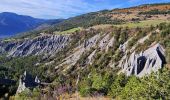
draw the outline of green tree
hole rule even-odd
[[[114,98],[115,98],[120,95],[121,92],[127,83],[127,77],[123,74],[119,74],[121,75],[118,75],[113,83],[110,88],[111,88],[110,93],[109,91],[109,95],[113,97]]]

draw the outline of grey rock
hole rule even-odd
[[[55,67],[55,69],[58,69],[64,66],[65,66],[64,70],[62,71],[65,72],[71,68],[71,67],[75,65],[80,58],[83,53],[90,50],[91,48],[95,46],[97,42],[100,37],[99,33],[98,35],[96,35],[91,38],[89,38],[89,39],[84,41],[84,43],[75,48],[73,52],[74,52],[74,53],[70,55],[64,59],[63,59],[62,63]]]
[[[88,59],[87,64],[88,64],[92,65],[94,56],[97,50],[94,50],[88,57]]]
[[[99,41],[99,46],[101,50],[104,50],[106,47],[110,39],[110,34],[108,34],[104,36],[103,39]]]
[[[7,53],[9,57],[10,56],[15,57],[21,56],[36,55],[46,54],[51,55],[56,53],[60,50],[61,50],[66,46],[70,39],[68,35],[47,35],[43,36],[37,37],[33,39],[25,39],[21,41],[12,41],[7,43],[5,42],[1,42],[0,45],[0,51],[1,55],[3,53]]]
[[[26,89],[33,88],[37,87],[40,83],[40,81],[37,76],[35,79],[29,74],[25,71],[23,77],[22,75],[19,81],[19,85],[17,91],[17,93],[20,93],[26,90]]]
[[[85,50],[86,49],[90,49],[91,47],[95,46],[97,42],[100,37],[100,35],[98,34],[96,35],[91,38],[87,40],[85,40],[84,45]]]
[[[115,39],[116,38],[112,37],[109,42],[107,46],[106,47],[106,52],[108,52],[109,48],[114,46]]]
[[[142,77],[142,76],[150,74],[151,72],[155,72],[162,68],[165,63],[166,63],[165,58],[165,51],[162,46],[159,43],[151,47],[145,51],[140,53],[141,54],[137,54],[134,52],[132,53],[129,58],[126,57],[121,63],[120,61],[119,67],[122,67],[122,72],[126,74],[127,76],[134,75],[139,76],[137,77]]]

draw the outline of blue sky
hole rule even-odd
[[[82,14],[90,12],[99,11],[99,10],[108,9],[121,8],[133,6],[143,4],[151,3],[170,2],[170,0],[0,0],[0,12],[12,12],[23,15],[29,15],[38,18],[52,19],[61,18],[66,18],[71,17]]]

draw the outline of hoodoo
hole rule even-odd
[[[163,67],[164,66],[162,65],[166,63],[165,58],[165,51],[163,47],[162,47],[159,43],[151,47],[145,51],[140,53],[141,54],[137,54],[134,52],[132,53],[129,58],[125,59],[122,63],[123,64],[120,64],[122,68],[122,72],[126,74],[127,76],[131,75],[135,75],[139,77],[141,77],[147,74],[150,74],[151,72],[155,72],[159,70],[159,69]]]

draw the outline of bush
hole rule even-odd
[[[153,10],[144,12],[140,12],[139,14],[145,14],[152,15],[165,14],[170,14],[170,11],[169,10],[165,11],[160,11],[156,9],[157,10]]]
[[[145,96],[146,96],[145,93],[147,93],[147,86],[141,82],[141,80],[134,76],[131,76],[129,79],[129,80],[124,88],[121,92],[120,98],[121,97],[123,99],[129,99],[127,100],[134,99],[146,99]]]
[[[40,96],[40,90],[37,88],[36,88],[32,91],[31,91],[28,89],[27,89],[21,93],[17,94],[16,93],[15,99],[18,100],[38,100]]]
[[[111,89],[109,93],[109,95],[113,97],[114,98],[115,98],[119,95],[120,95],[121,92],[127,83],[127,79],[125,75],[123,74],[119,74],[121,75],[118,75],[113,83],[110,88]]]
[[[91,80],[90,80],[86,78],[87,79],[84,79],[80,82],[79,87],[79,89],[78,89],[80,93],[80,94],[82,97],[89,96],[93,93],[94,89],[91,88],[92,83]]]
[[[165,37],[169,35],[167,34],[170,34],[170,29],[168,28],[164,30],[161,32],[161,37]]]
[[[112,72],[106,71],[97,71],[99,72],[95,71],[92,71],[91,75],[89,76],[91,77],[85,78],[82,80],[81,81],[79,85],[79,91],[81,96],[94,96],[96,93],[102,95],[100,94],[104,95],[107,95],[109,90],[110,90],[110,87],[113,82],[114,76]]]
[[[115,53],[114,57],[113,55],[113,60],[115,63],[119,61],[123,56],[123,52],[119,50],[118,49]]]
[[[166,28],[166,23],[160,23],[158,26],[160,31],[161,30],[162,30]]]
[[[134,44],[135,46],[135,44],[137,40],[136,38],[131,38],[133,39],[129,41],[128,44],[128,48],[131,48]]]
[[[167,63],[170,64],[170,47],[169,47],[166,52],[166,55]]]
[[[164,68],[163,69],[159,71],[156,73],[152,73],[151,75],[143,77],[144,78],[138,78],[134,76],[126,77],[123,75],[119,75],[115,80],[111,86],[111,91],[110,89],[109,95],[113,97],[114,98],[125,99],[129,100],[134,99],[142,99],[140,100],[146,99],[150,100],[154,99],[158,99],[165,100],[169,98],[170,98],[170,71],[168,69]]]
[[[128,34],[125,30],[124,32],[120,34],[120,37],[119,42],[122,44],[127,41],[128,37]]]
[[[111,84],[113,80],[112,78],[113,78],[111,74],[107,73],[103,74],[105,75],[99,74],[97,74],[97,73],[93,75],[92,79],[93,83],[92,84],[92,88],[94,88],[98,90],[98,92],[102,93],[106,95],[107,94]]]

